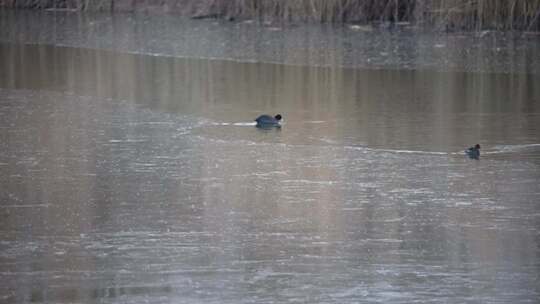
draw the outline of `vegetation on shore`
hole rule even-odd
[[[159,1],[143,0],[0,0],[0,7],[40,9],[98,10],[115,11],[153,11],[178,13],[196,18],[222,18],[230,20],[240,20],[255,19],[276,21],[354,23],[387,22],[408,22],[415,25],[446,30],[509,30],[540,31],[540,0],[163,0]]]

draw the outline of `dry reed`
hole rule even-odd
[[[457,29],[480,30],[488,29],[507,30],[521,30],[536,31],[540,30],[540,0],[162,0],[158,2],[149,0],[0,0],[0,7],[46,9],[101,10],[126,10],[130,11],[160,10],[170,12],[176,12],[201,18],[206,17],[213,17],[231,19],[253,19],[279,21],[288,21],[350,23],[391,22],[409,22],[424,26],[450,30]]]

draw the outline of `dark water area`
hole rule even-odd
[[[0,42],[0,283],[0,303],[472,303],[536,303],[540,297],[540,78],[537,73],[490,73],[429,69],[367,69],[273,64],[144,55],[103,49],[31,44]],[[255,129],[253,119],[262,113],[284,115],[281,129]],[[480,160],[468,159],[462,150],[479,142],[482,146]]]

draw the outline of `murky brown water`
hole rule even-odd
[[[540,296],[540,79],[539,75],[327,68],[136,55],[100,50],[3,43],[0,52],[0,302],[94,303],[360,303],[534,303]],[[261,113],[282,113],[286,119],[281,129],[263,130],[253,127],[252,120]],[[463,149],[476,143],[483,145],[479,161],[465,158]]]

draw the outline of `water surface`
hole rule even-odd
[[[258,22],[254,20],[243,22],[231,22],[212,20],[192,20],[176,15],[152,14],[92,13],[22,10],[0,10],[0,42],[49,44],[84,48],[103,49],[133,53],[192,58],[215,58],[239,61],[285,63],[289,65],[411,70],[426,69],[442,71],[516,73],[527,73],[540,74],[540,34],[535,32],[501,32],[493,31],[471,32],[443,32],[432,29],[423,31],[410,24],[392,26],[386,23],[380,26],[279,23]]]
[[[540,77],[530,73],[476,73],[424,70],[380,70],[314,67],[139,55],[92,49],[4,43],[0,45],[0,302],[13,303],[380,303],[534,303],[540,296],[540,204]],[[251,122],[259,113],[284,114],[285,122],[281,129],[259,130]],[[476,143],[483,145],[481,160],[469,160],[463,154],[463,149]]]

